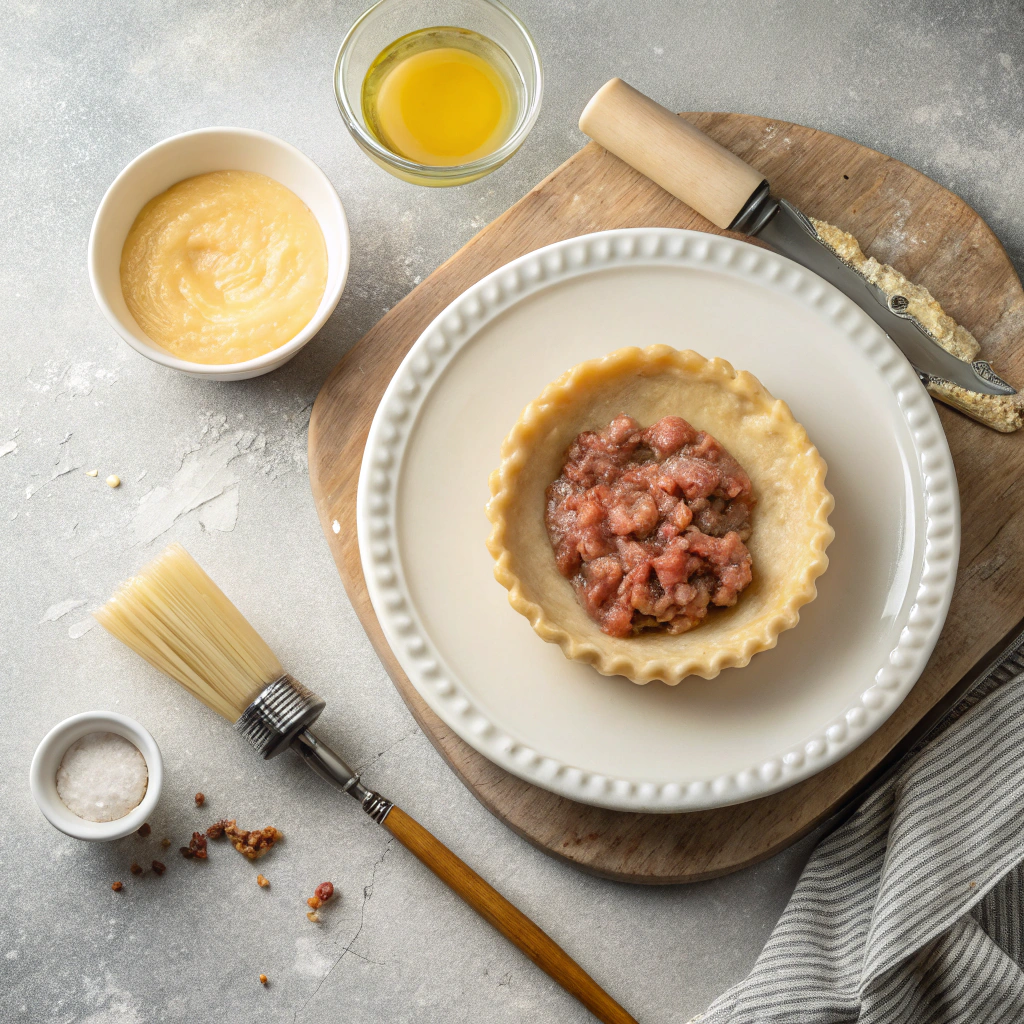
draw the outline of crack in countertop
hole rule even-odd
[[[396,837],[388,836],[385,847],[380,856],[373,865],[370,881],[363,888],[363,899],[360,909],[359,923],[353,935],[331,967],[318,983],[306,1001],[293,1014],[293,1024],[297,1021],[300,1014],[308,1007],[324,984],[341,961],[350,953],[366,962],[381,966],[386,964],[375,961],[354,952],[352,948],[363,930],[366,906],[373,894],[377,871],[383,862],[394,843]]]

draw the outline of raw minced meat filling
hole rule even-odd
[[[645,429],[632,417],[620,413],[604,430],[581,432],[570,447],[560,476],[547,489],[546,525],[560,573],[572,583],[584,608],[606,634],[624,638],[650,629],[679,634],[701,623],[711,606],[732,606],[752,578],[750,554],[744,542],[750,535],[750,515],[755,502],[747,473],[715,439],[678,416],[666,416]]]

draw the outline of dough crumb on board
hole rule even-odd
[[[978,357],[980,345],[971,333],[951,318],[925,287],[915,284],[894,268],[865,255],[854,236],[827,222],[811,218],[819,237],[842,259],[889,296],[902,295],[910,301],[907,310],[942,347],[961,360],[969,362]],[[992,396],[975,393],[949,382],[931,382],[926,386],[930,394],[974,419],[1001,432],[1013,432],[1024,426],[1024,395]]]

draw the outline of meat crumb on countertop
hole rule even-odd
[[[261,857],[277,842],[283,839],[283,834],[272,826],[250,831],[238,828],[235,820],[222,819],[206,829],[206,836],[211,839],[216,839],[226,835],[236,850],[251,860]]]
[[[334,884],[328,881],[319,884],[316,888],[313,896],[307,898],[307,905],[312,908],[313,917],[307,912],[307,916],[311,920],[320,920],[316,912],[329,900],[334,896]]]
[[[201,859],[208,859],[207,844],[207,838],[201,832],[194,832],[188,847],[181,847],[180,851],[183,857],[190,859],[196,858]]]

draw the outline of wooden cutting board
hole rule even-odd
[[[470,285],[514,258],[558,240],[605,229],[639,226],[675,227],[727,234],[593,143],[589,144],[475,237],[383,317],[335,368],[315,401],[309,429],[309,472],[320,520],[350,598],[380,658],[427,736],[482,804],[534,845],[591,872],[628,882],[667,883],[706,879],[748,866],[791,844],[861,791],[986,663],[1024,614],[1024,515],[1020,514],[1024,484],[1024,436],[997,434],[940,405],[959,480],[963,518],[959,575],[947,623],[923,676],[891,719],[852,754],[819,774],[779,794],[724,809],[673,815],[623,813],[585,806],[538,789],[493,765],[454,735],[428,708],[406,678],[383,637],[364,584],[355,531],[355,502],[360,461],[369,426],[383,391],[408,349],[435,315]],[[794,201],[806,214],[832,222],[855,234],[867,251],[929,288],[951,315],[976,335],[997,372],[1017,385],[1024,382],[1024,292],[1003,247],[979,215],[957,197],[909,166],[848,140],[802,126],[747,115],[704,113],[683,115],[766,175],[775,193]],[[857,409],[843,407],[842,382],[836,380],[836,412],[856,426]]]

